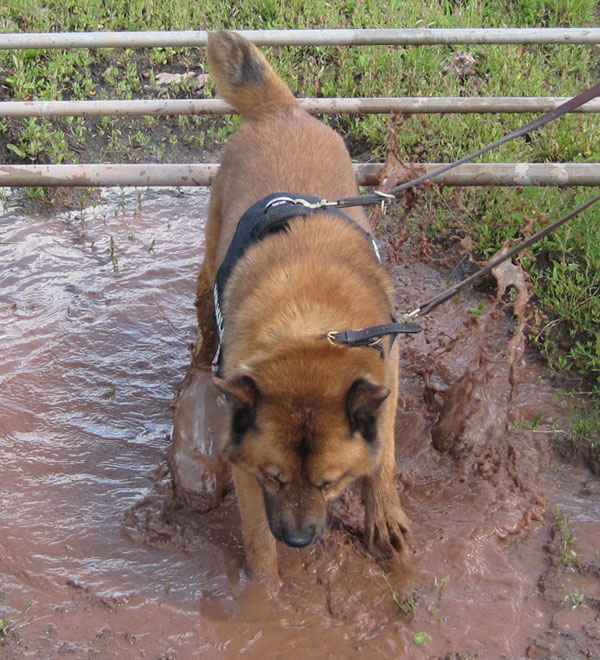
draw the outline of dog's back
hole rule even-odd
[[[230,137],[224,151],[220,172],[213,183],[209,225],[207,229],[207,268],[213,272],[222,259],[231,239],[238,220],[253,203],[273,192],[286,192],[313,195],[329,199],[358,194],[354,173],[344,141],[331,129],[302,110],[288,87],[275,72],[257,47],[239,35],[228,32],[215,32],[208,36],[208,60],[218,93],[240,113],[244,120],[236,133]],[[361,209],[349,209],[347,214],[367,230],[368,224]]]

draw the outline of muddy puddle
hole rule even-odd
[[[555,658],[600,657],[600,488],[597,477],[575,459],[565,460],[554,448],[567,445],[564,432],[568,402],[524,350],[517,319],[484,291],[464,294],[424,319],[425,333],[403,339],[397,437],[398,489],[413,524],[414,542],[404,565],[378,565],[364,553],[362,515],[358,494],[350,491],[336,506],[327,538],[309,550],[280,549],[283,589],[275,600],[245,578],[236,501],[230,490],[202,507],[191,498],[186,507],[174,501],[167,463],[172,427],[171,403],[186,374],[195,337],[193,300],[196,269],[202,254],[208,191],[163,191],[106,191],[94,209],[51,215],[27,215],[13,196],[0,219],[0,654],[4,658],[306,658]],[[207,489],[215,486],[194,449],[209,450],[218,431],[222,409],[205,372],[192,373],[186,403],[200,420],[176,456],[187,486],[204,473]],[[441,272],[405,254],[391,263],[398,287],[398,310],[405,311],[445,286]],[[500,273],[518,306],[524,284],[518,273]]]

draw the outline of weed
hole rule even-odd
[[[446,586],[449,580],[449,575],[445,575],[445,576],[440,579],[439,581],[437,577],[434,577],[434,585],[438,591],[440,595]]]
[[[478,303],[476,308],[469,308],[467,312],[473,315],[476,316],[482,315],[481,314],[484,308],[484,301],[481,299]]]
[[[577,553],[572,547],[576,539],[573,535],[570,528],[570,514],[563,510],[562,505],[558,504],[554,509],[553,522],[553,529],[554,537],[559,539],[560,547],[559,563],[566,565],[577,561]]]
[[[576,591],[563,596],[563,602],[569,606],[572,611],[578,608],[583,608],[587,609],[588,607],[585,601],[586,595],[578,591]]]
[[[416,589],[412,589],[406,593],[403,599],[401,600],[392,585],[387,574],[382,570],[380,574],[384,580],[392,596],[392,598],[403,614],[412,615],[415,613],[416,605],[415,597],[417,593]]]
[[[111,234],[109,242],[109,250],[111,261],[113,265],[113,268],[116,272],[118,269],[118,260],[119,262],[118,256],[116,252],[114,240]]]
[[[404,614],[414,615],[416,608],[416,604],[415,597],[417,593],[416,589],[412,589],[404,595],[404,599],[399,603],[399,607]]]
[[[422,646],[427,645],[431,641],[431,637],[428,633],[424,632],[417,632],[413,637],[413,643],[418,646]]]
[[[533,421],[525,420],[515,420],[514,424],[516,428],[517,427],[521,427],[530,430],[537,430],[541,421],[543,417],[543,413],[541,412],[536,415]]]
[[[30,600],[26,606],[22,611],[22,614],[28,614],[36,603],[37,602],[33,599],[30,599]]]
[[[12,622],[12,617],[0,617],[0,639],[8,635],[10,631],[10,625]]]

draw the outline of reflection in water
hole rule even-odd
[[[463,460],[460,443],[439,453],[431,445],[431,426],[459,389],[449,390],[481,358],[480,345],[493,357],[504,353],[507,321],[487,315],[469,322],[464,310],[477,304],[466,296],[459,309],[452,303],[428,320],[425,335],[407,339],[402,360],[402,394],[398,425],[399,486],[414,526],[416,542],[405,568],[386,567],[400,599],[414,600],[413,614],[400,613],[377,565],[362,553],[360,501],[352,492],[338,504],[327,539],[312,549],[280,551],[285,586],[278,600],[270,602],[259,585],[249,584],[244,576],[238,516],[231,491],[202,512],[174,504],[166,463],[172,420],[171,402],[186,372],[195,335],[193,302],[196,271],[202,257],[207,191],[189,189],[183,195],[172,191],[147,191],[140,205],[136,191],[105,191],[103,204],[82,213],[27,217],[15,205],[0,217],[0,432],[3,450],[0,462],[0,617],[11,617],[13,633],[5,640],[7,657],[54,657],[63,653],[109,657],[247,657],[375,657],[432,657],[460,651],[491,657],[524,655],[528,643],[548,627],[552,608],[538,591],[538,579],[548,560],[544,548],[551,520],[530,523],[532,509],[558,500],[573,513],[581,545],[592,553],[600,508],[598,495],[578,495],[584,471],[553,464],[544,437],[503,426],[493,453],[477,448],[477,459]],[[529,366],[508,410],[508,420],[557,417],[553,393],[539,373]],[[214,444],[220,417],[219,403],[206,373],[180,399],[199,420],[195,444],[204,449]],[[401,308],[439,289],[436,271],[407,261],[396,273]],[[485,378],[485,396],[506,416],[507,367],[497,360]],[[422,651],[413,640],[416,632],[427,632],[431,641]],[[471,418],[465,421],[471,449],[478,438]],[[185,480],[195,482],[199,463],[192,461]]]

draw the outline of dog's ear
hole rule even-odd
[[[243,376],[227,380],[220,379],[215,377],[213,380],[218,389],[225,395],[233,410],[232,427],[232,440],[234,444],[240,444],[244,435],[254,424],[255,412],[259,394],[255,381],[250,376]]]
[[[352,433],[356,432],[360,432],[368,443],[373,443],[376,438],[376,419],[377,413],[381,405],[390,394],[389,388],[383,386],[374,384],[363,378],[354,381],[347,393],[346,398],[346,412],[350,427]]]
[[[255,408],[258,391],[255,382],[250,376],[243,375],[229,380],[225,380],[215,377],[213,380],[218,389],[225,395],[228,401],[234,409],[246,407]]]

